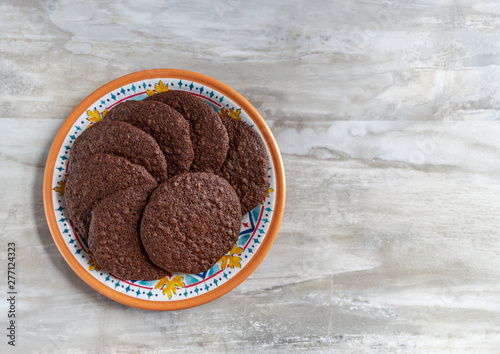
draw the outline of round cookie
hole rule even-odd
[[[167,168],[165,157],[158,144],[150,135],[128,123],[109,120],[111,121],[101,121],[94,124],[85,129],[82,133],[75,141],[70,151],[70,156],[69,160],[70,166],[90,155],[97,153],[106,153],[121,156],[126,158],[133,163],[138,164],[146,168],[156,180],[159,184],[168,179]]]
[[[70,219],[83,237],[87,239],[88,233],[88,229],[91,217],[92,210],[99,201],[116,191],[143,184],[156,184],[155,180],[144,167],[130,162],[125,158],[118,156],[106,154],[94,154],[71,166],[66,183],[65,194],[67,212]]]
[[[207,270],[234,246],[239,236],[241,218],[240,203],[234,190],[226,180],[214,174],[199,172],[201,173],[188,173],[176,176],[159,186],[153,193],[144,211],[140,232],[143,245],[150,258],[156,265],[173,273],[187,273],[196,274]]]
[[[151,194],[157,186],[156,184],[146,184],[139,186],[132,187],[114,193],[99,202],[92,212],[89,233],[89,247],[101,267],[115,276],[123,279],[140,280],[155,280],[166,276],[168,272],[154,265],[149,258],[142,245],[139,234],[140,222],[144,208]]]
[[[169,177],[189,171],[194,155],[193,148],[190,137],[189,125],[185,120],[178,112],[166,105],[160,102],[150,101],[149,102],[129,100],[121,103],[112,108],[103,118],[104,121],[114,120],[127,122],[144,131],[153,137],[157,142],[165,156],[168,166],[168,175]]]
[[[262,139],[256,131],[243,121],[227,117],[221,117],[222,121],[225,126],[228,133],[230,146],[226,160],[218,174],[228,180],[235,190],[240,200],[243,215],[247,213],[257,206],[262,200],[268,188],[268,170],[269,164],[268,157],[264,143]]]
[[[165,103],[180,113],[190,123],[191,140],[193,144],[194,153],[194,157],[191,170],[197,172],[210,172],[215,173],[220,169],[226,157],[229,145],[229,142],[226,130],[219,116],[210,105],[200,98],[187,92],[178,90],[171,90],[147,97],[144,101],[157,101]]]

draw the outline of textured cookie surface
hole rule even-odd
[[[158,187],[153,193],[144,211],[140,230],[142,242],[150,258],[156,265],[173,273],[175,272],[197,274],[208,269],[233,247],[237,240],[239,235],[241,216],[240,204],[235,191],[225,179],[210,173],[186,173],[172,178]]]
[[[228,138],[226,130],[219,116],[210,105],[209,105],[202,99],[187,92],[176,90],[172,90],[150,96],[144,100],[147,102],[156,101],[165,103],[180,113],[189,123],[194,152],[194,159],[191,168],[192,171],[216,173],[220,168],[226,157],[228,149]]]
[[[138,101],[130,100],[121,103],[112,108],[105,116],[102,120],[107,121],[114,120],[123,121],[133,125],[152,136],[157,142],[165,156],[168,167],[168,173],[169,177],[189,171],[194,156],[193,147],[191,142],[189,125],[183,117],[176,111],[163,103],[154,101]]]
[[[227,158],[218,174],[228,180],[235,190],[238,195],[241,204],[242,214],[246,214],[260,203],[267,190],[268,184],[268,168],[269,164],[268,157],[264,143],[259,134],[243,121],[227,117],[221,117],[229,135],[229,149]]]
[[[167,164],[164,155],[156,141],[148,134],[130,124],[124,122],[111,120],[98,122],[85,129],[75,141],[70,151],[70,157],[69,161],[70,165],[77,163],[87,156],[97,153],[106,153],[121,156],[126,158],[133,163],[138,164],[146,168],[156,180],[159,184],[168,179],[167,170]]]
[[[117,191],[122,189],[147,183],[152,184],[156,183],[155,179],[151,175],[144,167],[130,162],[125,158],[118,156],[106,154],[94,154],[71,166],[66,183],[65,196],[68,215],[77,229],[84,238],[88,238],[88,231],[92,210],[100,200]]]
[[[140,222],[144,208],[151,194],[157,185],[153,184],[146,184],[119,191],[100,201],[93,210],[90,224],[89,239],[89,247],[101,267],[119,278],[135,280],[152,280],[159,279],[167,275],[166,271],[153,264],[147,255],[142,245],[139,234]]]

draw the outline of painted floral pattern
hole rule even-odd
[[[87,116],[87,120],[91,122],[91,123],[95,123],[101,121],[107,113],[109,111],[106,109],[101,113],[96,109],[92,110],[88,110],[86,111],[88,118]]]
[[[232,269],[237,268],[241,268],[241,258],[239,255],[243,252],[242,248],[235,245],[229,253],[229,255],[225,255],[217,262],[222,264],[221,265],[221,269],[225,269],[227,266]]]
[[[229,117],[234,119],[241,120],[242,119],[240,115],[241,113],[241,108],[235,110],[234,108],[230,108],[229,111],[225,108],[221,108],[221,112],[220,115],[224,117]]]
[[[155,90],[146,89],[147,95],[150,96],[154,95],[154,94],[168,91],[168,85],[166,86],[161,79],[157,84],[154,85]]]
[[[183,280],[183,278],[180,274],[175,276],[169,275],[159,280],[155,287],[155,289],[162,289],[162,293],[167,295],[170,300],[172,296],[172,295],[177,293],[177,289],[185,287],[185,285],[182,280]]]
[[[65,194],[66,181],[59,181],[58,184],[58,186],[54,187],[53,190],[58,193],[59,196],[64,196]]]
[[[268,187],[266,191],[265,198],[267,198],[271,195],[270,194],[274,192],[274,189],[270,187],[270,184],[268,184]]]
[[[91,271],[96,270],[94,271],[99,271],[101,268],[92,252],[89,251],[88,254],[90,258],[90,260],[86,263],[89,265],[88,270]]]

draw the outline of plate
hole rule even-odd
[[[45,214],[53,238],[61,254],[76,274],[95,290],[113,300],[129,306],[152,310],[176,310],[200,305],[211,301],[229,292],[246,279],[264,259],[276,237],[283,215],[285,199],[285,181],[283,164],[277,144],[269,128],[259,113],[244,97],[228,86],[210,77],[190,71],[174,69],[154,69],[133,73],[116,79],[101,87],[84,99],[67,118],[58,132],[52,144],[45,168],[43,190]],[[156,281],[135,281],[116,277],[101,268],[91,253],[85,240],[78,235],[67,215],[64,196],[69,152],[74,141],[89,125],[102,119],[108,110],[117,104],[126,100],[141,100],[150,95],[169,90],[184,90],[205,100],[217,113],[245,121],[259,133],[265,142],[269,158],[269,184],[266,195],[260,205],[243,217],[238,241],[232,250],[207,271],[197,274],[172,274]]]

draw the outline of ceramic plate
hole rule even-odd
[[[237,286],[253,272],[268,252],[276,236],[283,214],[285,195],[285,183],[283,165],[277,145],[268,126],[254,107],[236,91],[212,78],[194,72],[172,69],[155,69],[128,74],[101,87],[81,102],[65,121],[55,138],[48,156],[44,178],[44,203],[46,216],[52,236],[59,250],[71,268],[89,285],[102,294],[125,305],[152,310],[172,310],[186,308],[209,302],[225,294]],[[243,217],[238,241],[232,250],[207,271],[199,274],[172,274],[156,281],[137,281],[117,278],[99,267],[85,240],[78,235],[67,215],[64,196],[69,152],[76,138],[91,124],[100,120],[109,109],[126,100],[141,100],[155,93],[167,90],[183,90],[204,99],[217,113],[245,121],[262,136],[266,144],[270,163],[268,172],[269,184],[265,197],[260,205]]]

